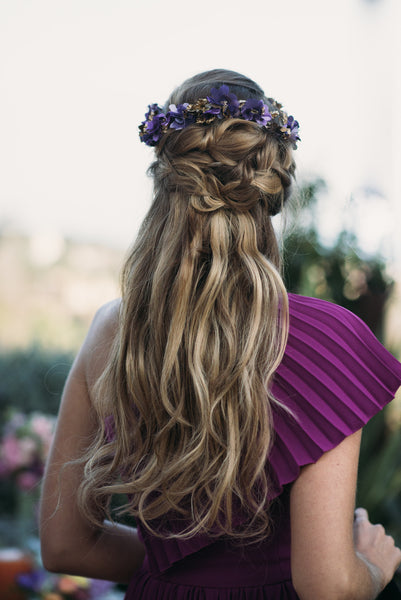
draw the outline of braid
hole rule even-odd
[[[201,211],[215,210],[225,207],[239,212],[250,210],[260,202],[264,202],[270,215],[277,214],[288,197],[294,168],[290,151],[278,140],[270,136],[254,123],[235,119],[213,124],[208,128],[194,126],[167,136],[158,152],[158,161],[151,167],[151,171],[158,181],[163,183],[167,190],[173,191],[178,189],[197,200],[191,199],[194,208]]]

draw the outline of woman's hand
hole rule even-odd
[[[367,511],[362,508],[355,509],[354,526],[354,537],[355,549],[358,555],[367,565],[372,575],[372,578],[377,581],[379,590],[383,589],[389,582],[392,578],[397,568],[401,563],[401,550],[396,546],[393,538],[389,535],[387,535],[383,526],[379,524],[374,525],[369,520]]]
[[[337,446],[324,454],[316,463],[305,466],[291,488],[291,564],[294,587],[301,600],[337,600],[342,599],[373,600],[391,579],[401,559],[401,551],[395,547],[392,539],[387,536],[381,526],[375,526],[369,523],[366,511],[357,511],[354,522],[356,488],[361,430],[347,437]]]

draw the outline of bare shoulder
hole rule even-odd
[[[115,332],[118,325],[121,302],[120,297],[105,304],[98,309],[94,317],[90,331],[97,336],[101,336],[105,334]]]
[[[80,352],[79,358],[82,362],[83,369],[88,386],[89,392],[92,387],[103,371],[107,363],[118,329],[121,300],[115,299],[105,304],[98,309],[94,317]]]

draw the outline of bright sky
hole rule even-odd
[[[138,0],[0,0],[0,226],[9,223],[35,233],[48,232],[128,246],[150,202],[150,184],[144,174],[153,152],[138,141],[137,129],[150,102],[163,103],[173,87],[196,72],[222,66],[248,74],[300,121],[302,141],[297,152],[299,178],[320,175],[328,181],[329,193],[322,199],[319,214],[323,235],[330,237],[346,222],[356,228],[365,248],[374,250],[382,244],[389,256],[391,245],[401,263],[401,236],[394,231],[401,220],[399,172],[401,127],[400,113],[401,93],[396,76],[401,50],[398,31],[401,14],[400,0],[262,0],[249,4],[235,0],[204,5],[181,0],[147,2]]]

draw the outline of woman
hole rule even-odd
[[[388,584],[401,560],[401,552],[380,526],[371,525],[364,509],[354,510],[361,427],[393,397],[401,382],[401,366],[354,315],[328,302],[287,294],[280,273],[279,252],[271,221],[288,199],[295,168],[293,153],[298,137],[298,123],[249,79],[232,71],[214,70],[191,78],[173,93],[164,110],[152,104],[140,129],[141,140],[156,149],[156,159],[151,168],[155,184],[154,201],[123,270],[122,299],[100,308],[68,378],[44,484],[41,511],[42,556],[47,569],[130,583],[126,598],[214,598],[329,600],[333,598],[373,599]],[[108,508],[112,494],[127,494],[126,511],[137,519],[138,530],[111,522]]]

